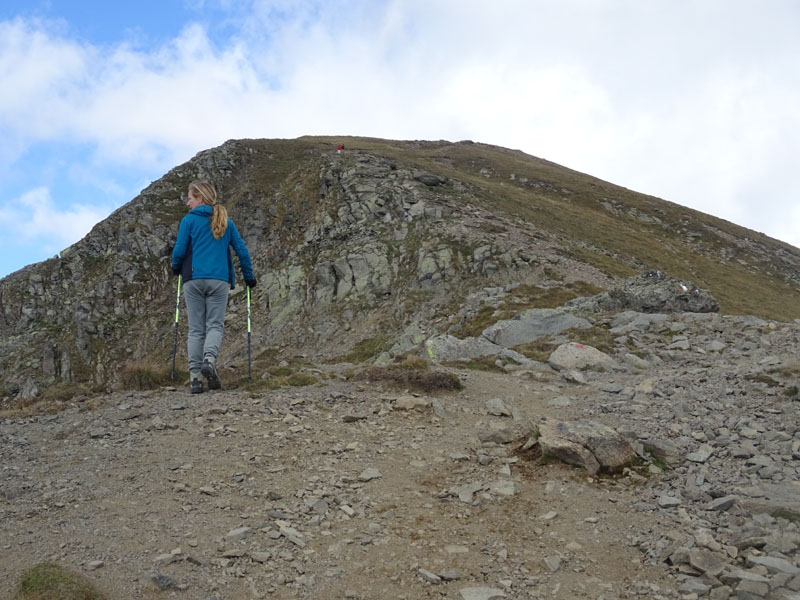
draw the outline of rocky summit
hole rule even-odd
[[[38,563],[58,563],[87,576],[106,597],[277,598],[631,599],[800,600],[800,310],[798,250],[727,222],[609,184],[519,152],[468,142],[400,142],[354,138],[230,141],[170,171],[61,255],[0,280],[0,378],[0,597],[12,597],[23,571]],[[212,179],[252,252],[259,284],[252,299],[253,347],[248,360],[245,304],[240,284],[230,298],[218,391],[191,396],[185,385],[185,317],[180,318],[176,383],[168,382],[176,298],[168,262],[187,183],[196,177]]]

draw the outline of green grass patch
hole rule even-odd
[[[671,466],[662,460],[652,456],[650,456],[650,460],[651,464],[665,472],[673,470]]]
[[[478,337],[486,328],[503,319],[501,311],[494,307],[488,306],[484,306],[472,317],[465,322],[455,333],[457,338],[464,339],[470,337]]]
[[[274,347],[270,347],[260,352],[257,356],[253,357],[253,363],[264,362],[270,363],[274,363],[281,354],[279,349]]]
[[[40,400],[47,402],[68,402],[77,397],[92,395],[92,388],[85,384],[69,382],[60,382],[45,389],[40,396]]]
[[[270,363],[275,356],[272,352],[261,356],[251,364],[252,377],[248,378],[246,369],[230,367],[223,369],[219,373],[223,389],[240,389],[255,393],[260,393],[288,387],[300,387],[319,383],[319,378],[314,374],[306,370],[311,364],[305,359],[301,357],[294,357],[288,360],[283,360],[277,365]]]
[[[506,371],[496,364],[497,356],[493,354],[493,356],[480,357],[465,361],[448,362],[444,365],[459,368],[464,368],[469,370],[491,372],[504,372]]]
[[[387,334],[379,334],[374,337],[362,340],[356,344],[351,351],[345,355],[335,358],[329,362],[335,363],[340,362],[362,363],[376,357],[382,352],[387,351],[391,346],[391,337]]]
[[[223,389],[237,389],[247,391],[256,394],[263,393],[278,389],[289,387],[286,377],[269,377],[265,378],[257,377],[251,380],[245,375],[238,375],[234,378],[226,378],[222,380]],[[220,374],[221,379],[223,374]]]
[[[680,331],[668,329],[666,329],[659,332],[659,335],[670,340],[676,336],[683,333]]]
[[[578,281],[569,283],[556,287],[546,288],[530,285],[521,285],[512,290],[509,295],[512,302],[516,300],[522,303],[525,308],[556,308],[575,298],[592,296],[600,293],[604,290],[586,282]]]
[[[547,363],[552,352],[557,348],[558,344],[554,342],[551,338],[547,337],[536,340],[527,344],[517,346],[513,349],[528,358],[540,362]]]
[[[591,346],[607,354],[612,354],[616,346],[615,337],[608,329],[602,327],[594,326],[587,329],[569,329],[562,332],[562,335],[566,335],[571,341],[582,344]]]
[[[267,370],[271,376],[276,377],[288,377],[294,374],[295,370],[289,366],[275,366],[277,367],[272,367]]]
[[[314,375],[306,372],[301,372],[299,373],[295,373],[290,376],[286,379],[287,384],[293,387],[301,387],[315,384],[319,381]]]
[[[60,382],[46,388],[39,396],[15,400],[9,407],[0,410],[0,418],[13,418],[46,414],[54,414],[77,402],[89,410],[94,410],[103,406],[105,402],[103,394],[105,390],[100,386],[81,383]]]
[[[800,524],[800,513],[790,509],[786,508],[782,508],[776,510],[772,512],[771,516],[775,518],[781,518],[791,522]]]
[[[98,590],[88,578],[55,563],[41,563],[24,572],[21,577],[13,600],[106,600],[107,596]]]
[[[793,365],[785,366],[770,369],[766,372],[779,377],[785,379],[795,379],[800,377],[800,364]]]

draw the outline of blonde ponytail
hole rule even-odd
[[[220,239],[225,233],[227,226],[227,219],[228,221],[227,211],[223,206],[215,204],[213,215],[211,221],[211,226],[212,234],[215,239]]]
[[[213,186],[207,181],[193,181],[189,186],[189,190],[194,190],[196,194],[202,198],[202,203],[213,207],[213,215],[210,223],[212,234],[215,239],[220,239],[226,232],[228,219],[227,210],[222,206],[216,204],[216,192]]]

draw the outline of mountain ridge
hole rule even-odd
[[[170,170],[57,257],[25,268],[0,280],[0,374],[6,399],[35,394],[52,385],[81,383],[103,387],[117,385],[121,367],[134,362],[162,366],[170,357],[174,291],[168,259],[184,206],[180,199],[191,179],[211,179],[249,247],[260,284],[253,297],[254,350],[266,356],[306,355],[323,360],[343,359],[360,344],[385,352],[406,329],[416,326],[430,333],[446,333],[459,328],[454,319],[469,295],[484,288],[525,285],[548,290],[578,284],[602,290],[645,270],[658,269],[709,290],[720,302],[722,312],[791,321],[800,311],[800,250],[759,233],[673,203],[637,193],[522,152],[469,141],[397,141],[372,138],[318,136],[284,140],[230,140]],[[244,359],[241,284],[231,295],[223,360],[233,367]],[[182,342],[178,361],[186,360]]]

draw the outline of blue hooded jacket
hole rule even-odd
[[[233,290],[235,286],[235,275],[230,247],[232,246],[238,257],[245,281],[255,280],[250,255],[244,242],[232,220],[228,219],[225,234],[217,240],[213,236],[210,225],[214,207],[206,205],[200,205],[184,216],[179,225],[176,244],[172,254],[172,268],[181,272],[183,281],[206,278],[228,281]]]

